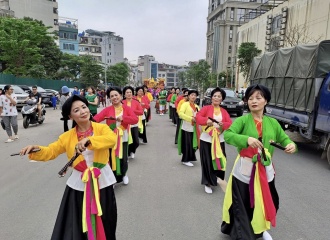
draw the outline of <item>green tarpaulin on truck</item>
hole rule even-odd
[[[268,52],[259,57],[254,58],[251,67],[249,79],[251,84],[259,83],[265,85],[271,90],[272,98],[269,104],[275,106],[287,109],[292,109],[297,111],[312,112],[314,107],[315,100],[324,77],[330,72],[330,40],[326,40],[319,43],[302,45],[289,48],[283,48],[273,52]]]

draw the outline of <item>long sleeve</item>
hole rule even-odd
[[[100,122],[104,121],[105,119],[105,117],[109,117],[109,112],[108,108],[103,109],[100,113],[97,114],[93,117],[95,121],[99,123]]]
[[[190,106],[189,102],[186,102],[182,104],[179,111],[179,117],[184,120],[188,122],[191,122],[192,120],[192,115],[188,115],[187,112],[190,107]]]
[[[229,114],[225,109],[221,108],[222,120],[223,126],[223,130],[225,130],[229,128],[231,126],[232,122],[232,121]]]
[[[100,135],[94,136],[95,135],[88,137],[91,143],[89,147],[88,145],[88,149],[92,150],[107,149],[114,147],[116,143],[117,139],[116,135],[107,125],[103,124],[99,125],[98,126],[98,132],[100,132]]]
[[[203,126],[207,125],[208,115],[209,110],[210,112],[210,107],[208,106],[204,106],[204,108],[203,106],[199,112],[198,112],[196,116],[196,120],[197,124]]]
[[[125,106],[123,118],[123,124],[126,124],[133,125],[138,123],[138,118],[137,116],[130,107]]]
[[[39,146],[40,150],[39,152],[32,153],[28,155],[29,159],[39,161],[47,161],[55,159],[57,156],[65,152],[66,152],[66,146],[65,142],[63,138],[63,134],[62,134],[57,141],[56,141],[52,143],[47,146]]]
[[[225,142],[238,148],[239,149],[246,148],[248,145],[247,141],[250,136],[241,134],[243,130],[245,123],[245,118],[243,117],[238,117],[240,118],[236,118],[236,119],[231,125],[224,133],[224,136]]]
[[[140,103],[136,100],[131,100],[134,101],[135,101],[134,106],[132,105],[134,108],[133,110],[136,115],[138,116],[143,115],[143,108],[142,108]]]

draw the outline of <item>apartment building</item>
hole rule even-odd
[[[237,32],[240,25],[244,24],[246,20],[241,17],[252,11],[253,11],[263,3],[269,0],[209,0],[209,4],[207,22],[207,41],[206,60],[211,66],[212,72],[219,73],[223,71],[233,70],[236,60],[236,52],[238,47],[237,40]]]
[[[109,66],[114,65],[121,62],[124,62],[124,42],[123,37],[117,36],[114,32],[106,31],[100,31],[89,29],[78,35],[79,39],[79,55],[90,55],[96,60],[105,64]]]
[[[75,55],[79,55],[79,51],[78,32],[78,19],[67,18],[63,17],[59,17],[59,45],[60,49],[63,53],[67,53]]]
[[[9,0],[9,9],[14,12],[14,16],[17,18],[21,18],[28,17],[42,21],[46,26],[50,26],[53,27],[49,30],[59,30],[58,25],[58,19],[59,21],[58,12],[58,5],[57,0],[32,0],[34,1],[28,0]]]
[[[9,4],[9,0],[0,0],[0,17],[12,17],[14,16],[14,12],[11,10],[10,9]]]

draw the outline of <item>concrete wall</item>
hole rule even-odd
[[[300,36],[299,44],[318,42],[326,39],[330,39],[330,26],[329,22],[330,18],[330,0],[289,0],[284,3],[253,20],[239,27],[238,32],[238,47],[243,42],[255,42],[257,47],[264,52],[266,51],[266,37],[267,19],[270,14],[273,17],[283,14],[282,9],[287,7],[287,18],[284,24],[286,25],[283,34],[283,43],[282,47],[287,47],[292,46],[289,41],[293,35],[297,38],[299,34]],[[239,80],[239,87],[244,87],[244,80],[241,74],[238,80]]]
[[[9,5],[11,10],[15,12],[15,17],[19,18],[30,17],[34,19],[40,20],[47,26],[51,26],[54,30],[58,30],[58,25],[54,25],[54,18],[58,23],[58,13],[54,13],[54,8],[58,10],[58,3],[56,2],[51,1],[47,0],[9,0]]]

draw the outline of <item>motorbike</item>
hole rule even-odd
[[[45,118],[46,111],[45,108],[45,104],[41,104],[41,118],[39,121],[38,114],[37,104],[34,102],[36,101],[28,100],[26,103],[25,107],[24,105],[21,111],[23,118],[23,126],[25,129],[29,127],[30,124],[41,124],[44,122]]]

